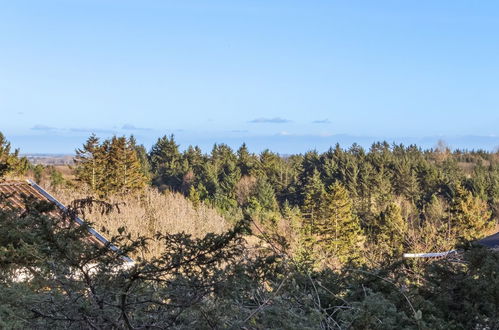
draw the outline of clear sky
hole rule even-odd
[[[198,144],[207,150],[215,142],[227,142],[235,147],[245,140],[254,152],[267,148],[286,153],[299,152],[314,148],[324,149],[338,141],[345,144],[357,141],[365,145],[377,139],[432,146],[441,137],[454,147],[493,148],[499,145],[499,1],[428,0],[400,1],[258,1],[74,0],[16,1],[0,0],[0,129],[15,146],[26,152],[73,152],[92,131],[101,136],[133,134],[148,147],[161,135],[174,133],[181,145]]]

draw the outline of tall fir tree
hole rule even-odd
[[[17,149],[11,152],[11,144],[7,140],[4,135],[0,132],[0,178],[9,174],[14,176],[19,175],[25,174],[28,169],[29,164],[26,157],[19,157],[19,150]]]
[[[104,142],[106,153],[106,191],[111,192],[125,193],[142,189],[145,185],[147,180],[142,172],[141,165],[136,153],[135,146],[125,137],[117,137],[115,136],[110,140]]]
[[[153,145],[149,154],[149,160],[152,172],[154,176],[153,181],[157,186],[165,185],[174,190],[180,190],[182,183],[182,179],[185,172],[182,167],[183,162],[182,162],[179,148],[172,134],[169,138],[165,135],[157,140],[157,142]]]
[[[374,232],[375,237],[374,240],[378,249],[388,257],[401,256],[404,248],[404,241],[408,228],[408,223],[402,218],[401,209],[396,203],[392,203],[387,206],[387,208],[377,217]]]
[[[245,143],[243,143],[239,149],[237,151],[237,164],[240,170],[242,176],[248,176],[252,174],[258,163],[258,159],[252,154],[250,154],[247,147]]]
[[[302,213],[309,223],[313,226],[315,222],[319,219],[323,218],[325,212],[324,207],[326,192],[324,185],[321,179],[319,171],[316,169],[314,169],[311,176],[307,180],[303,188],[303,198]]]
[[[223,211],[231,211],[237,207],[236,187],[241,177],[240,171],[237,165],[237,156],[235,155],[230,147],[224,144],[215,144],[212,150],[210,165],[210,176],[212,188],[215,188],[213,195],[213,199],[216,206]]]
[[[346,188],[341,183],[335,183],[330,187],[328,192],[325,197],[325,215],[314,225],[314,231],[320,238],[321,245],[328,251],[332,253],[341,263],[351,259],[356,259],[361,257],[365,238],[361,228],[359,218],[354,215],[353,210],[353,203]]]
[[[96,193],[102,196],[114,193],[124,193],[138,191],[144,188],[147,183],[147,178],[143,172],[142,166],[137,154],[136,145],[133,138],[119,137],[115,136],[101,144],[96,136],[92,135],[86,142],[81,149],[77,149],[75,159],[76,167],[75,172],[78,180],[87,184]]]
[[[278,154],[266,149],[260,155],[260,160],[259,165],[261,174],[265,176],[271,185],[275,187],[279,193],[284,187],[285,183],[285,166],[282,159]]]
[[[455,196],[452,202],[450,216],[450,221],[455,237],[461,238],[467,240],[471,240],[479,238],[485,235],[487,231],[493,228],[494,222],[491,218],[492,214],[488,207],[486,202],[475,196],[460,185],[457,186]]]
[[[93,191],[99,192],[103,189],[104,179],[103,177],[105,168],[105,162],[103,150],[98,137],[94,134],[92,134],[83,145],[82,148],[76,149],[76,156],[74,160],[75,164],[75,173],[76,177],[79,181],[87,183]]]
[[[142,145],[138,145],[136,140],[134,136],[132,135],[129,137],[129,141],[130,147],[134,149],[135,151],[140,164],[141,171],[147,181],[147,183],[150,183],[151,177],[151,167],[149,163],[148,154],[145,147]]]

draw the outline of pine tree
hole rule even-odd
[[[371,179],[370,188],[373,198],[375,211],[379,211],[384,209],[389,204],[391,200],[393,200],[391,180],[391,172],[382,164],[381,167],[377,168],[374,173]]]
[[[146,178],[142,172],[141,165],[134,147],[126,137],[118,137],[114,136],[111,140],[105,141],[106,157],[106,192],[114,192],[125,193],[131,191],[136,191],[142,189],[146,183]]]
[[[198,207],[201,201],[201,198],[199,193],[194,186],[190,186],[188,194],[188,198],[196,208]]]
[[[353,204],[345,187],[339,183],[335,183],[330,188],[325,197],[326,205],[326,214],[315,224],[314,229],[315,233],[320,237],[320,241],[325,250],[330,252],[342,262],[359,257],[362,253],[363,245],[365,239],[361,228],[359,219],[353,214]]]
[[[313,225],[316,221],[324,216],[324,204],[326,192],[324,185],[321,179],[319,171],[316,169],[314,169],[311,176],[307,180],[304,186],[303,191],[303,200],[302,211],[308,222]]]
[[[140,163],[140,166],[142,174],[146,177],[148,183],[150,183],[151,175],[151,167],[149,163],[148,156],[146,149],[143,145],[138,145],[134,136],[132,134],[129,138],[129,141],[130,147],[134,149],[137,155],[137,157]]]
[[[389,256],[402,256],[404,245],[404,239],[408,229],[407,222],[403,219],[400,208],[397,204],[391,203],[387,207],[377,218],[376,224],[374,230],[376,246],[382,252]]]
[[[227,211],[234,209],[237,207],[236,187],[241,178],[241,174],[239,169],[237,166],[237,158],[230,147],[224,144],[214,145],[211,156],[210,177],[211,183],[215,190],[213,197],[216,205],[222,210]]]
[[[181,191],[188,196],[190,191],[191,187],[200,185],[205,172],[204,172],[207,161],[201,150],[198,146],[195,147],[189,146],[187,150],[182,154],[182,170],[184,174],[182,180]]]
[[[456,189],[456,193],[451,208],[451,220],[452,230],[456,237],[465,239],[466,240],[472,240],[482,237],[489,230],[493,227],[494,223],[491,218],[492,214],[488,208],[487,203],[477,197],[474,197],[471,192],[467,191],[460,184]]]
[[[156,141],[149,154],[149,160],[154,178],[154,182],[157,186],[166,185],[177,191],[181,189],[183,175],[185,174],[183,168],[182,169],[181,155],[179,151],[179,147],[176,143],[172,134],[169,138],[166,135]]]
[[[103,183],[103,175],[105,167],[103,150],[99,142],[99,138],[93,133],[87,140],[81,149],[76,149],[76,156],[74,160],[76,165],[75,174],[77,179],[88,184],[92,190],[97,192],[101,190]]]
[[[268,181],[274,188],[277,196],[281,196],[284,190],[289,183],[289,176],[291,171],[290,169],[282,157],[278,154],[271,151],[267,149],[260,154],[259,159],[258,168],[259,168],[257,176],[265,176]]]
[[[278,206],[276,198],[274,188],[270,184],[265,178],[261,178],[261,179],[257,181],[255,188],[255,197],[259,204],[262,210],[268,212],[273,212],[278,210]]]
[[[194,146],[189,146],[182,156],[183,160],[187,162],[187,166],[190,171],[191,169],[196,177],[200,176],[203,172],[203,169],[204,165],[207,161],[206,157],[203,154],[201,150],[198,146],[192,147]]]
[[[240,170],[242,176],[247,176],[251,174],[251,173],[255,168],[257,166],[258,160],[254,155],[249,153],[248,149],[245,143],[243,143],[237,152],[237,164]]]
[[[10,143],[6,140],[4,135],[0,132],[0,178],[4,175],[9,171],[10,167],[9,163],[10,151]]]
[[[112,193],[123,193],[140,190],[147,184],[147,178],[143,172],[143,168],[137,154],[137,147],[133,138],[119,137],[114,136],[110,140],[106,140],[101,144],[96,136],[92,135],[83,146],[83,148],[76,150],[76,173],[77,179],[88,184],[93,191],[102,196]]]
[[[27,170],[29,164],[27,158],[23,157],[19,157],[19,150],[17,149],[11,152],[11,144],[6,139],[4,135],[0,131],[0,178],[8,174],[20,175],[24,174]]]
[[[400,159],[394,165],[394,174],[393,178],[394,184],[394,192],[398,195],[406,197],[414,202],[419,194],[419,188],[417,178],[414,170],[411,165],[410,161],[404,156],[400,156]]]

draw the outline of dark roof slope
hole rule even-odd
[[[495,234],[494,234],[477,241],[475,242],[477,243],[484,246],[491,248],[499,248],[499,232]]]
[[[27,181],[0,181],[0,193],[4,198],[0,207],[0,208],[19,209],[24,209],[24,200],[23,196],[29,196],[33,197],[38,200],[42,201],[51,202],[49,199],[44,196],[37,190]]]
[[[4,199],[0,204],[0,208],[17,209],[25,209],[24,201],[25,197],[30,196],[40,201],[44,201],[55,204],[56,210],[50,212],[49,215],[57,217],[61,216],[67,212],[67,208],[50,194],[31,180],[25,181],[0,181],[0,194]],[[90,240],[95,243],[102,246],[108,246],[112,251],[119,252],[118,248],[110,243],[110,242],[95,230],[89,227],[88,230],[90,234]],[[82,225],[86,222],[77,217],[73,219],[78,225]],[[122,256],[123,260],[127,262],[132,262],[132,260],[126,256]]]

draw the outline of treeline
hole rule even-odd
[[[368,152],[355,145],[347,150],[337,147],[321,154],[315,152],[283,157],[267,150],[256,156],[244,146],[235,152],[225,145],[216,145],[208,156],[195,146],[181,153],[172,136],[161,138],[148,153],[131,138],[113,138],[101,142],[92,136],[78,153],[77,178],[101,197],[135,196],[137,200],[145,199],[142,189],[148,185],[181,192],[199,206],[203,203],[214,206],[234,221],[233,228],[222,234],[207,233],[204,238],[168,233],[168,228],[159,228],[157,235],[146,237],[124,232],[109,238],[124,254],[135,256],[135,264],[125,267],[120,256],[86,239],[88,232],[85,226],[75,226],[69,218],[87,212],[77,202],[63,218],[52,218],[48,212],[55,206],[26,199],[24,210],[0,209],[0,328],[103,329],[173,328],[178,329],[268,329],[499,329],[499,253],[465,242],[483,234],[496,222],[498,155],[485,152],[451,152],[445,148],[423,151],[413,146],[407,147],[376,143]],[[401,252],[412,248],[427,251],[455,245],[462,238],[458,259],[428,260],[400,259]],[[17,164],[23,163],[4,141],[0,162],[13,176]],[[117,203],[110,204],[100,201],[93,205],[97,212],[108,213]],[[143,227],[150,225],[150,216],[146,211],[134,220]],[[159,250],[154,258],[144,258],[154,245]],[[116,181],[116,186],[105,184],[104,180]]]
[[[81,149],[77,149],[75,161],[76,165],[75,174],[78,180],[86,183],[96,193],[100,195],[106,195],[113,192],[125,193],[140,190],[146,186],[148,174],[147,161],[144,147],[137,145],[133,136],[129,138],[116,136],[101,143],[95,135],[92,135],[86,142]]]
[[[190,146],[182,152],[172,135],[159,138],[148,153],[143,146],[138,146],[133,138],[116,137],[101,142],[93,135],[76,154],[76,177],[101,195],[138,191],[150,184],[160,189],[180,192],[190,199],[195,205],[202,202],[215,207],[228,218],[237,219],[246,214],[267,231],[285,236],[294,255],[305,262],[317,266],[317,260],[333,260],[340,263],[355,259],[362,263],[367,251],[375,251],[374,259],[398,258],[404,250],[420,252],[450,248],[458,242],[479,238],[494,228],[499,210],[499,162],[497,154],[481,151],[451,151],[443,145],[434,150],[422,150],[416,146],[390,145],[386,142],[374,143],[368,151],[355,144],[344,150],[338,145],[323,153],[312,151],[302,154],[282,156],[267,149],[259,154],[251,153],[244,143],[236,152],[224,144],[215,144],[210,154],[204,154],[200,148]]]

